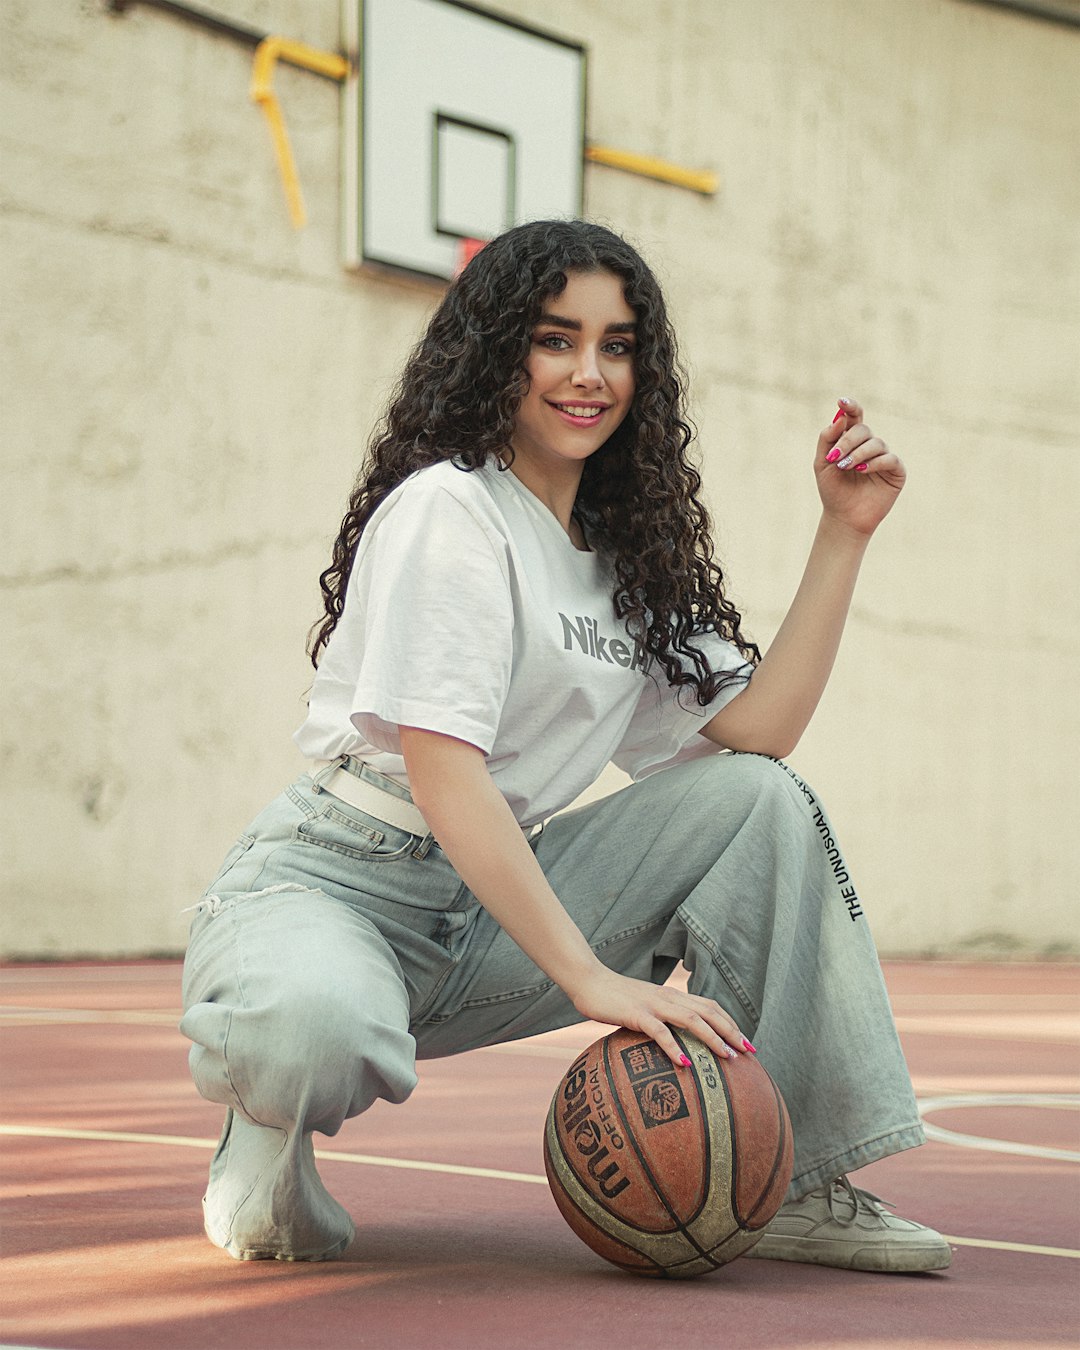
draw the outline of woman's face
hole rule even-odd
[[[549,298],[533,331],[527,363],[528,387],[519,406],[511,441],[514,453],[541,469],[565,466],[567,462],[583,462],[605,443],[628,414],[635,390],[636,315],[623,296],[623,281],[608,271],[570,273],[563,292]]]

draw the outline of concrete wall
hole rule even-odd
[[[1080,32],[957,0],[508,0],[500,8],[590,45],[590,138],[721,172],[722,191],[712,200],[596,166],[587,171],[587,210],[635,238],[665,279],[694,377],[696,415],[722,555],[753,634],[767,643],[795,586],[818,512],[808,459],[839,394],[854,393],[911,469],[911,485],[873,545],[834,679],[793,763],[829,804],[881,946],[887,953],[1053,954],[1076,950],[1077,728],[1080,264],[1077,250]],[[301,765],[289,738],[304,713],[306,628],[319,612],[317,585],[366,436],[399,366],[437,297],[432,291],[341,271],[338,235],[338,88],[283,66],[276,75],[310,213],[306,231],[291,230],[265,123],[248,99],[249,51],[140,5],[113,17],[96,1],[2,2],[2,234],[4,362],[3,607],[4,952],[11,957],[179,951],[189,906],[235,833]],[[293,0],[220,0],[231,18],[336,50],[337,6]]]

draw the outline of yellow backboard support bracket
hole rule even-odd
[[[299,230],[306,224],[306,213],[295,164],[279,102],[273,88],[273,73],[279,60],[343,82],[351,72],[348,61],[340,54],[313,48],[297,41],[271,34],[261,42],[256,49],[253,63],[251,97],[262,109],[268,121],[293,227]]]
[[[691,190],[703,195],[714,195],[719,189],[719,177],[711,171],[688,169],[657,158],[604,146],[590,144],[586,148],[585,156],[587,161]]]

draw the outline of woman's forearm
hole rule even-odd
[[[689,1029],[722,1058],[749,1048],[737,1023],[712,999],[618,974],[601,963],[550,887],[509,806],[489,774],[482,752],[472,745],[429,731],[401,726],[400,737],[414,800],[453,866],[475,896],[520,948],[564,991],[582,1017],[643,1032],[654,1039],[674,1064],[690,1065],[670,1027]]]
[[[863,422],[863,409],[854,399],[840,399],[837,414],[819,436],[813,465],[823,513],[798,592],[770,648],[747,686],[704,726],[705,737],[729,748],[783,757],[793,751],[817,707],[834,664],[862,558],[871,535],[893,507],[907,479],[904,464]]]
[[[524,952],[573,999],[576,990],[598,971],[600,963],[550,887],[507,802],[490,777],[482,752],[472,745],[434,732],[401,726],[400,737],[413,797],[436,839],[459,875],[479,901]]]
[[[819,525],[797,593],[772,644],[754,672],[749,684],[704,726],[702,734],[727,748],[784,757],[793,751],[817,707],[834,664],[868,537],[824,515]]]

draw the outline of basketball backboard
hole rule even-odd
[[[345,50],[358,59],[344,95],[344,253],[347,267],[376,263],[444,281],[454,274],[463,238],[487,239],[514,224],[538,218],[579,216],[582,210],[586,60],[584,47],[456,0],[343,0]]]

